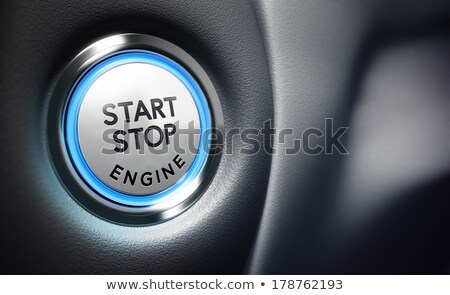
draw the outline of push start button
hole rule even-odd
[[[66,71],[78,72],[67,95],[67,99],[62,111],[61,128],[64,150],[77,177],[96,201],[128,215],[134,213],[151,216],[158,215],[157,221],[174,216],[186,208],[199,196],[214,168],[212,164],[217,161],[217,149],[221,144],[221,137],[217,132],[222,120],[220,106],[212,84],[198,64],[186,53],[171,43],[149,36],[134,34],[124,34],[105,39],[94,44],[80,54]]]
[[[152,51],[121,51],[107,58],[90,69],[73,90],[67,110],[66,123],[66,136],[70,155],[80,174],[91,187],[104,196],[116,202],[127,205],[140,206],[155,203],[198,175],[206,163],[207,152],[201,143],[207,144],[206,131],[211,129],[211,119],[206,99],[199,86],[186,70],[169,58]]]

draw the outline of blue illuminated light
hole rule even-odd
[[[207,100],[200,87],[191,75],[180,65],[171,59],[155,52],[140,50],[124,50],[106,57],[84,71],[71,90],[64,109],[62,134],[65,142],[66,151],[71,160],[74,167],[85,183],[97,194],[104,198],[122,205],[140,207],[153,205],[179,192],[199,175],[207,163],[208,154],[207,149],[209,139],[205,131],[211,130],[212,125]],[[193,98],[197,108],[200,121],[200,144],[194,161],[184,176],[173,185],[165,190],[151,195],[129,195],[115,190],[100,180],[90,168],[82,152],[78,136],[78,117],[83,100],[87,92],[95,81],[106,72],[118,66],[137,62],[150,64],[164,69],[176,76],[185,86]]]

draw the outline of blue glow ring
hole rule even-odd
[[[154,52],[143,50],[123,50],[106,57],[84,71],[70,91],[64,110],[62,131],[63,139],[66,144],[66,151],[70,158],[74,167],[82,179],[94,192],[107,199],[123,205],[138,207],[143,207],[153,205],[177,193],[197,177],[206,165],[208,154],[207,150],[209,139],[204,132],[212,128],[211,117],[206,98],[197,82],[183,67],[171,59]],[[136,62],[154,65],[169,71],[183,83],[193,98],[198,111],[200,122],[200,144],[195,158],[185,175],[170,187],[160,192],[149,195],[128,195],[113,189],[98,178],[87,163],[81,149],[78,136],[78,120],[80,108],[86,93],[95,81],[108,70],[118,66]]]

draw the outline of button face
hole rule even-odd
[[[68,152],[81,177],[99,194],[119,204],[134,206],[145,206],[157,203],[196,178],[205,166],[208,154],[206,148],[208,144],[206,131],[211,129],[211,119],[207,101],[200,87],[190,74],[176,62],[158,53],[140,50],[124,50],[107,57],[86,71],[73,89],[66,109],[65,130]]]
[[[49,142],[54,166],[70,195],[89,211],[108,220],[125,224],[148,224],[160,222],[172,218],[187,209],[204,193],[213,177],[219,163],[223,142],[223,124],[222,111],[214,87],[203,69],[190,55],[175,45],[162,39],[146,35],[129,33],[112,36],[93,43],[74,58],[63,72],[53,92],[49,113]]]
[[[174,61],[160,54],[148,51],[136,50],[125,50],[108,57],[87,71],[72,91],[66,113],[65,124],[66,139],[70,156],[82,178],[96,191],[111,200],[125,205],[142,206],[154,204],[196,177],[205,165],[207,158],[205,130],[211,130],[211,120],[206,99],[200,87],[188,72]]]

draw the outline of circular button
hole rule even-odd
[[[76,73],[62,110],[61,123],[61,132],[64,150],[76,177],[92,199],[109,208],[126,214],[149,215],[159,215],[158,221],[174,216],[189,206],[201,193],[212,167],[217,154],[211,154],[211,146],[218,147],[221,143],[220,136],[212,136],[221,124],[221,110],[211,83],[197,63],[183,51],[172,44],[158,38],[136,34],[124,34],[102,40],[92,45],[79,55],[66,70],[65,76]],[[87,199],[81,196],[82,203]]]
[[[208,143],[204,132],[211,129],[211,120],[206,99],[199,86],[187,71],[172,60],[162,55],[148,51],[119,51],[89,69],[73,89],[67,109],[66,126],[65,130],[69,153],[80,174],[92,188],[109,199],[122,204],[137,206],[150,205],[165,197],[197,176],[206,163],[207,155],[205,148]]]

